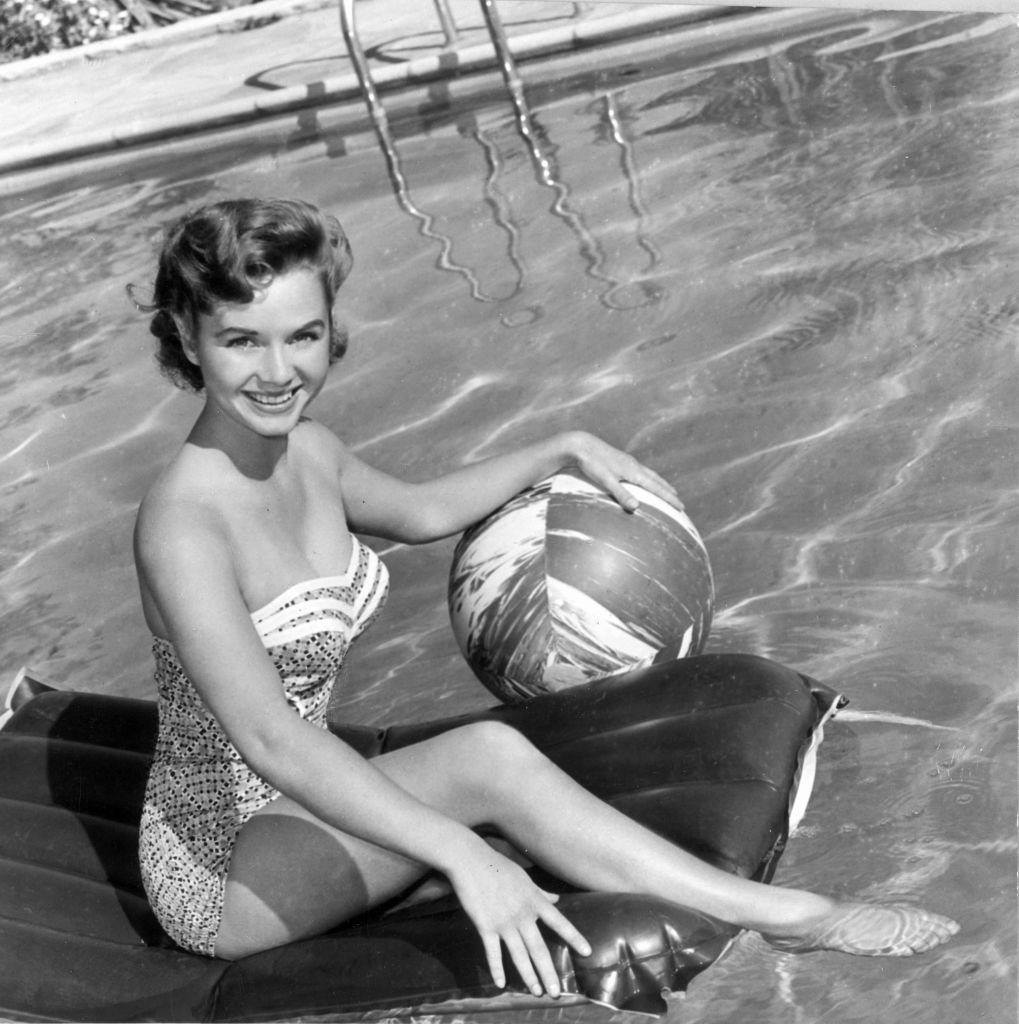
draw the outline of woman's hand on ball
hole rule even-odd
[[[640,503],[626,486],[627,482],[641,487],[681,510],[684,506],[675,489],[668,481],[632,456],[585,432],[572,432],[566,436],[566,444],[572,464],[582,471],[590,480],[605,489],[625,510],[633,512]]]
[[[539,888],[519,865],[486,845],[479,854],[470,857],[461,870],[450,875],[450,881],[464,909],[479,932],[494,983],[501,988],[507,984],[502,950],[504,945],[524,984],[536,995],[546,994],[556,997],[561,993],[561,984],[544,937],[538,926],[542,923],[556,933],[581,956],[591,955],[590,945],[555,905],[558,897]]]

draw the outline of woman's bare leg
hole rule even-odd
[[[281,796],[254,815],[243,827],[234,847],[225,890],[223,910],[215,947],[216,955],[231,959],[323,932],[341,922],[396,897],[425,877],[426,868],[397,854],[331,828],[286,796]]]
[[[863,955],[907,955],[939,945],[959,929],[951,920],[912,907],[842,904],[812,893],[749,881],[717,869],[633,821],[581,787],[515,731],[491,724],[493,734],[483,741],[485,773],[480,799],[489,810],[488,822],[494,824],[529,857],[555,875],[582,888],[598,891],[639,892],[663,897],[719,919],[764,933],[774,944],[791,951],[826,948]]]
[[[865,955],[906,955],[934,947],[958,930],[953,921],[915,909],[838,903],[808,892],[751,882],[718,870],[634,822],[582,788],[512,729],[493,723],[478,723],[376,758],[373,763],[412,795],[468,826],[494,825],[524,854],[555,875],[588,890],[648,893],[765,934],[784,949],[830,948]],[[403,892],[424,874],[423,866],[329,827],[283,797],[250,820],[238,839],[230,869],[217,953],[229,956],[314,934]]]

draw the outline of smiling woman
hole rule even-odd
[[[221,303],[211,313],[198,315],[196,329],[183,340],[186,357],[201,370],[207,398],[203,421],[205,429],[214,431],[228,424],[285,437],[296,425],[304,408],[320,391],[329,368],[329,330],[331,319],[318,275],[309,267],[296,267],[258,292],[248,304]]]
[[[129,539],[139,501],[180,448],[204,400],[154,380],[152,342],[121,294],[131,278],[149,300],[154,237],[188,209],[233,195],[300,195],[339,215],[358,260],[337,307],[355,342],[307,412],[369,464],[424,479],[575,426],[598,429],[677,483],[710,551],[718,596],[708,650],[762,653],[830,683],[858,710],[829,727],[811,811],[783,856],[778,883],[858,899],[904,901],[958,915],[965,931],[932,955],[881,963],[829,954],[787,957],[748,934],[691,986],[680,1015],[707,1024],[833,1020],[1015,1019],[1015,921],[1001,893],[1015,885],[1014,349],[1019,322],[1015,293],[1014,19],[892,14],[772,20],[767,13],[527,62],[526,95],[544,164],[532,163],[497,75],[461,76],[390,101],[404,180],[424,223],[402,208],[358,102],[283,117],[5,179],[0,424],[4,664],[107,695],[154,697],[150,636],[140,613]],[[445,583],[455,542],[401,546],[368,539],[394,578],[387,609],[348,654],[329,710],[333,723],[371,727],[480,711],[490,703],[448,632]],[[23,991],[22,1012],[65,1017],[85,999],[57,1004],[38,988],[38,963],[67,963],[17,930],[4,946],[1,994]],[[131,998],[120,960],[76,960],[77,992],[107,981]],[[306,564],[292,559],[245,610],[299,581]],[[87,80],[142,94],[108,62],[87,68]],[[225,962],[166,950],[211,971]],[[27,832],[52,849],[52,831]],[[53,767],[40,755],[37,779]]]
[[[632,513],[632,483],[679,508],[675,489],[635,459],[586,433],[568,432],[421,484],[408,484],[371,468],[347,450],[333,433],[304,416],[337,352],[331,307],[351,260],[339,223],[305,203],[247,200],[216,204],[187,215],[170,231],[159,263],[153,324],[163,365],[206,398],[184,446],[140,504],[135,536],[136,561],[146,621],[154,636],[159,728],[139,832],[142,878],[153,909],[171,938],[192,951],[233,959],[314,935],[392,899],[413,895],[432,872],[443,877],[478,931],[494,984],[505,985],[504,949],[531,992],[558,996],[562,989],[542,925],[584,957],[592,951],[587,940],[522,866],[520,855],[581,889],[650,894],[763,934],[784,950],[833,949],[864,955],[908,955],[938,946],[958,929],[953,921],[914,908],[843,904],[802,890],[780,889],[728,874],[642,826],[580,786],[514,728],[498,722],[473,722],[368,760],[325,728],[329,695],[348,648],[375,618],[387,595],[388,572],[376,554],[351,533],[356,530],[405,543],[430,541],[462,531],[541,478],[573,466]],[[494,848],[476,830],[485,826],[510,845]]]
[[[339,359],[346,350],[346,336],[336,328],[331,311],[337,293],[352,268],[353,258],[346,236],[336,219],[323,214],[306,204],[285,200],[256,201],[240,199],[200,209],[169,227],[162,253],[151,306],[138,305],[154,314],[149,328],[160,341],[159,362],[171,381],[200,391],[205,383],[195,348],[201,317],[214,317],[232,307],[248,306],[257,298],[263,302],[276,275],[298,268],[315,274],[321,286],[314,296],[317,317],[322,317],[318,308],[324,301],[328,321],[330,362]],[[225,330],[225,324],[212,324],[212,331]],[[243,336],[253,333],[242,326],[237,333]]]

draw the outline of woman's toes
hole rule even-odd
[[[908,956],[929,951],[944,942],[959,930],[958,924],[948,918],[905,905],[878,906],[867,904],[840,904],[805,933],[795,936],[764,936],[776,948],[791,952],[807,952],[815,950],[833,950],[862,956]]]

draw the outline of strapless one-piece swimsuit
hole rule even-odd
[[[278,796],[278,792],[248,767],[187,677],[170,642],[156,637],[153,644],[159,723],[157,743],[145,795],[138,842],[143,882],[152,908],[169,937],[186,949],[214,956],[231,853],[241,827],[256,812]],[[288,703],[304,719],[326,729],[329,698],[347,650],[381,610],[388,590],[388,571],[371,549],[354,538],[350,562],[343,575],[310,580],[293,586],[251,616],[253,622],[279,674]]]

